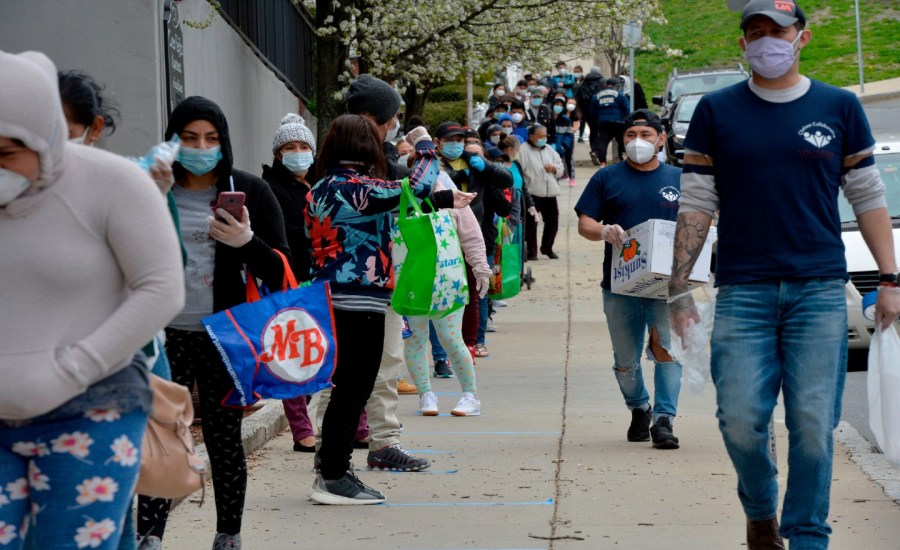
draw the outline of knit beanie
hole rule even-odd
[[[400,108],[401,102],[400,96],[394,88],[387,83],[368,74],[362,74],[350,84],[349,89],[345,95],[348,113],[353,114],[360,114],[367,113],[374,116],[378,125],[384,124],[397,114]]]
[[[311,147],[313,156],[316,152],[316,144],[314,135],[306,125],[304,120],[300,115],[293,113],[289,113],[281,119],[280,125],[275,134],[273,141],[273,153],[275,153],[283,146],[288,143],[296,141],[305,143]]]

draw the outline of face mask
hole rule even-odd
[[[575,71],[574,76],[577,79],[582,77],[583,76],[582,73],[576,72]]]
[[[563,109],[564,108],[560,105],[554,105],[553,107],[553,111],[555,114],[559,114],[562,113]]]
[[[499,97],[503,97],[505,94],[505,90],[501,89],[497,89],[495,92],[495,96],[499,98]]]
[[[463,142],[445,142],[442,146],[441,152],[444,157],[450,160],[455,160],[461,157],[464,147]]]
[[[24,192],[30,186],[30,181],[24,176],[15,172],[0,168],[0,206],[5,206]]]
[[[396,120],[396,124],[392,129],[388,131],[384,139],[385,143],[393,141],[396,137],[399,131],[400,125],[398,120]]]
[[[283,154],[282,163],[290,172],[296,175],[305,175],[310,167],[313,163],[313,154],[310,152],[288,152]]]
[[[490,137],[490,141],[495,145],[499,144],[501,138],[502,137],[498,135],[494,135]]]
[[[209,149],[202,149],[182,147],[179,153],[178,162],[187,170],[195,175],[200,176],[204,175],[213,170],[222,159],[221,147],[219,145]]]
[[[84,144],[84,142],[88,135],[90,130],[90,128],[89,128],[85,130],[84,134],[79,137],[74,138],[70,138],[68,141],[75,144]]]
[[[543,138],[541,139],[536,140],[535,145],[540,148],[543,148],[547,143],[547,138]]]
[[[496,110],[493,114],[493,118],[496,120],[498,120],[506,113],[500,112],[496,112]]]
[[[408,164],[409,154],[405,154],[400,156],[399,155],[397,163],[402,166],[407,166]]]
[[[513,120],[516,124],[521,123],[524,117],[525,116],[521,113],[515,113],[511,115],[511,116]]]
[[[531,101],[532,106],[537,107],[541,106],[542,104],[542,98],[538,98],[540,97],[536,98],[533,98]]]
[[[566,69],[560,69],[559,72],[560,76],[565,77],[567,74],[568,73]]]
[[[781,77],[791,69],[796,59],[795,48],[803,34],[799,32],[797,38],[792,42],[766,36],[755,40],[746,44],[745,56],[754,73],[768,79],[773,79]]]
[[[575,110],[576,109],[576,105],[571,103],[566,105],[566,110],[570,112]]]
[[[626,153],[629,159],[638,164],[643,164],[648,162],[656,156],[657,152],[657,146],[653,143],[638,138],[625,145]]]
[[[512,133],[512,128],[508,127],[502,127],[502,132],[503,130],[504,134],[509,135]]]

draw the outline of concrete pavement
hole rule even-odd
[[[430,471],[411,474],[360,471],[360,478],[388,495],[385,506],[329,507],[312,504],[306,497],[313,480],[311,455],[292,452],[289,432],[283,431],[250,457],[250,477],[242,537],[246,549],[326,548],[331,549],[471,549],[740,548],[744,539],[744,518],[735,491],[736,479],[717,430],[713,387],[700,395],[683,394],[675,429],[683,445],[679,451],[656,451],[647,443],[627,443],[624,436],[630,419],[611,371],[612,355],[599,290],[603,248],[578,237],[572,207],[594,169],[581,167],[575,188],[565,187],[560,198],[561,226],[556,248],[561,259],[530,262],[537,282],[496,313],[498,332],[487,335],[491,357],[477,360],[478,387],[484,415],[463,419],[447,415],[458,398],[459,384],[455,379],[433,381],[443,415],[429,418],[416,415],[416,396],[401,396],[400,417],[405,426],[403,446],[434,461]],[[832,505],[833,549],[896,549],[900,538],[900,508],[850,460],[848,447],[836,444]],[[210,499],[202,509],[192,504],[193,497],[173,511],[166,534],[166,548],[207,549],[215,533],[215,509]],[[778,449],[783,495],[787,442],[783,421],[778,420]],[[354,463],[365,466],[365,451],[355,451]],[[646,364],[645,379],[652,380],[652,365]]]

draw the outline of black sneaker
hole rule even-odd
[[[673,433],[671,419],[666,416],[662,416],[657,419],[655,424],[650,430],[653,442],[653,447],[659,449],[679,449],[679,440]]]
[[[652,407],[645,411],[639,408],[632,409],[632,421],[627,432],[627,440],[631,442],[644,442],[650,440],[650,427],[652,420]]]
[[[451,378],[455,376],[447,360],[439,360],[434,362],[434,376],[437,378]]]
[[[352,472],[348,471],[339,479],[333,481],[325,480],[321,474],[317,474],[312,490],[309,494],[309,499],[320,504],[337,505],[362,505],[383,503],[386,499],[382,493],[366,485],[357,477]]]
[[[367,459],[368,469],[393,470],[391,471],[412,472],[419,471],[427,469],[430,465],[427,459],[416,457],[406,451],[398,444],[394,444],[383,448],[377,451],[369,451]]]

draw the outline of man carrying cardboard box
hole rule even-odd
[[[605,241],[602,286],[604,308],[614,352],[614,373],[632,418],[627,434],[628,441],[646,441],[652,438],[654,447],[660,449],[677,449],[680,444],[671,427],[676,413],[681,381],[681,365],[675,361],[668,351],[670,347],[669,311],[666,300],[614,294],[611,290],[611,265],[615,244],[619,253],[627,253],[623,247],[626,237],[623,227],[631,228],[650,219],[675,220],[677,215],[681,170],[659,162],[657,152],[666,139],[659,117],[649,110],[638,110],[626,117],[624,139],[627,162],[600,169],[592,178],[575,207],[579,219],[578,230],[580,235],[591,241]],[[643,380],[641,365],[645,331],[649,333],[648,351],[655,363],[654,387],[655,391],[653,408]]]

